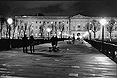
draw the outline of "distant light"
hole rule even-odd
[[[50,23],[53,24],[53,22]]]
[[[91,22],[88,24],[93,24]]]
[[[58,34],[60,35],[61,33],[59,30]]]
[[[47,31],[50,32],[52,30],[49,28],[47,28]]]
[[[101,25],[105,25],[107,23],[106,19],[101,19],[100,21]]]
[[[117,55],[117,51],[115,51],[115,55]]]
[[[89,30],[89,32],[92,32],[92,30]]]
[[[81,39],[84,37],[80,36],[78,37]]]
[[[117,24],[117,22],[114,23]]]
[[[24,17],[28,17],[26,16],[21,16]]]
[[[8,18],[7,21],[7,22],[10,26],[13,22],[13,19],[12,18]]]

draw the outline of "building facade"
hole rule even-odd
[[[24,17],[20,16],[16,16],[15,18],[17,21],[17,28],[16,30],[19,30],[23,33],[17,34],[15,34],[17,38],[17,36],[23,37],[24,33],[27,34],[28,38],[31,34],[32,35],[35,37],[48,37],[48,36],[50,37],[54,35],[57,35],[59,37],[61,36],[60,34],[62,33],[62,37],[66,37],[67,34],[69,34],[69,21],[68,17],[49,16],[22,16]],[[20,32],[16,31],[15,33],[19,33]],[[18,26],[23,28],[21,29],[22,28],[18,28],[19,27]],[[24,29],[26,30],[21,30]],[[49,29],[50,31],[47,30]]]
[[[117,23],[117,18],[115,17],[92,17],[84,16],[79,14],[77,15],[76,15],[72,17],[70,17],[70,34],[75,34],[76,39],[78,35],[79,34],[79,32],[82,37],[86,37],[89,38],[89,34],[86,29],[86,26],[87,24],[92,25],[93,22],[91,21],[96,20],[96,23],[98,24],[95,24],[97,28],[97,30],[95,30],[95,38],[102,39],[102,25],[100,23],[101,18],[102,19],[106,19],[107,22],[105,26],[104,27],[104,38],[110,38],[110,34],[107,30],[108,24],[111,19],[114,19],[115,21],[115,23],[112,30],[112,38],[116,38],[117,36],[116,32],[117,34],[117,25],[116,21]],[[91,38],[94,39],[94,31],[93,33],[94,29],[93,27],[90,32],[91,34]]]
[[[32,35],[36,38],[38,38],[45,37],[43,38],[52,37],[54,35],[58,36],[59,37],[66,38],[70,36],[73,37],[74,34],[75,38],[77,38],[79,33],[81,37],[85,37],[89,38],[89,33],[88,35],[87,30],[86,28],[87,24],[92,24],[92,21],[95,20],[96,20],[97,23],[96,26],[99,27],[99,30],[96,30],[95,34],[96,34],[95,38],[100,38],[101,40],[102,34],[102,27],[99,23],[99,21],[103,18],[101,17],[91,17],[85,16],[78,14],[79,15],[75,15],[71,17],[67,16],[15,16],[14,19],[15,19],[13,24],[9,26],[7,23],[5,23],[2,25],[1,26],[1,32],[0,36],[3,38],[9,37],[9,29],[10,31],[10,37],[15,39],[22,38],[24,35],[25,34],[29,37],[31,35]],[[114,29],[112,33],[112,37],[115,38],[117,37],[116,30],[117,32],[117,25],[115,22],[114,27]],[[104,29],[104,37],[107,38],[110,36],[108,30],[107,32],[107,27],[105,24]],[[90,34],[91,32],[91,38],[94,38],[94,34],[93,29],[92,27]],[[112,17],[103,17],[107,20],[107,24],[111,19]],[[114,17],[115,21],[117,21],[117,18]]]

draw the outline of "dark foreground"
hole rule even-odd
[[[65,42],[59,42],[59,45],[60,51],[56,53],[51,52],[48,52],[48,47],[52,46],[50,44],[50,43],[43,44],[35,46],[36,50],[36,52],[32,54],[28,53],[24,53],[22,52],[22,48],[18,48],[11,50],[5,51],[1,51],[0,54],[0,78],[116,78],[117,76],[117,64],[110,59],[106,56],[95,49],[90,45],[87,43],[76,42],[75,44],[67,44],[66,40]]]

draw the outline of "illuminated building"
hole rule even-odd
[[[102,17],[91,17],[85,16],[78,14],[79,15],[75,15],[71,17],[67,16],[16,16],[14,17],[15,21],[14,20],[15,24],[14,22],[15,25],[11,26],[11,37],[16,39],[18,38],[22,38],[24,35],[25,34],[29,37],[31,35],[32,35],[36,38],[43,38],[41,37],[45,38],[52,37],[50,36],[57,35],[59,37],[66,38],[70,36],[72,37],[73,35],[74,34],[77,39],[77,36],[80,32],[80,36],[84,37],[82,36],[88,37],[87,31],[86,28],[87,23],[91,23],[92,20],[96,20],[98,23]],[[7,37],[7,25],[4,23],[2,26],[2,31],[0,33],[2,32],[2,37]],[[113,39],[114,38],[117,36],[116,32],[117,30],[117,26],[115,23],[114,28],[116,30],[113,30],[112,35]],[[101,27],[100,25],[100,30],[96,31],[96,36],[95,38],[100,38],[101,40]],[[106,27],[105,25],[105,30],[104,34],[105,38],[109,38],[109,35],[110,37],[108,30],[107,32]],[[113,17],[104,17],[107,21],[108,22]],[[91,37],[93,40],[94,36],[94,34],[91,30]],[[49,27],[51,31],[48,32],[47,30]],[[116,18],[113,19],[117,20]]]

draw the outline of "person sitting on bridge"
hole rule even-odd
[[[57,47],[58,41],[58,40],[57,36],[53,36],[50,40],[52,45],[52,47]]]

